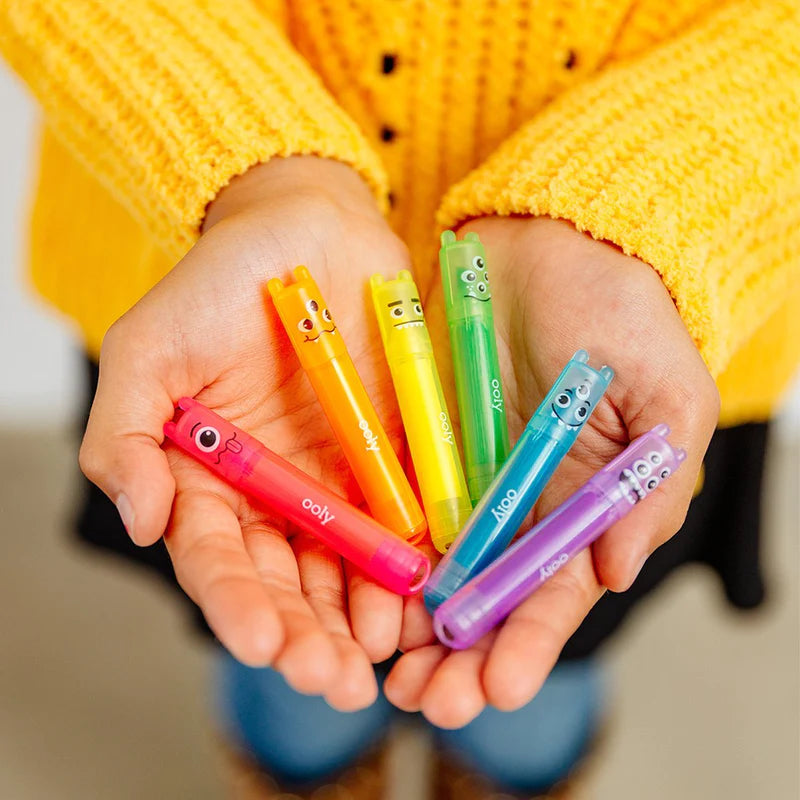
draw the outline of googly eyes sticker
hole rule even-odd
[[[332,322],[332,316],[330,312],[326,307],[324,310],[323,308],[322,315],[323,319],[327,322]]]
[[[476,287],[479,292],[484,293],[487,289],[487,285],[483,282],[479,282]]]
[[[299,322],[297,328],[302,332],[308,332],[312,330],[314,326],[314,324],[312,320],[308,318],[304,318]]]
[[[587,415],[588,415],[588,411],[587,407],[582,405],[578,407],[575,411],[575,417],[582,421],[582,420],[586,419]]]
[[[399,319],[404,316],[404,309],[400,306],[395,306],[391,311],[391,315],[395,318]]]
[[[461,273],[461,280],[466,283],[473,283],[477,279],[477,275],[473,270],[468,270]]]
[[[309,299],[306,304],[306,309],[311,313],[316,313],[319,307],[317,302],[313,299]]]
[[[588,384],[582,382],[576,389],[576,394],[579,399],[584,400],[588,398],[590,394],[590,388]]]
[[[566,408],[570,405],[571,401],[570,395],[565,392],[561,392],[555,399],[555,404],[561,408]]]
[[[414,303],[414,310],[418,315],[422,315],[423,311],[420,303],[416,303],[415,305]]]
[[[218,446],[220,439],[220,434],[214,427],[206,426],[199,429],[194,436],[195,443],[199,450],[206,453],[213,452]]]
[[[484,269],[485,265],[484,259],[480,256],[475,256],[472,261],[474,267],[479,270]]]

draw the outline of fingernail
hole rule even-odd
[[[134,534],[135,513],[132,505],[127,497],[124,493],[120,493],[117,497],[115,502],[118,512],[129,537],[135,541]]]
[[[643,556],[636,566],[629,584],[629,588],[633,585],[646,562],[649,556],[647,555]]]

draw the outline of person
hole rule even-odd
[[[256,759],[257,769],[236,771],[240,796],[276,797],[288,785],[310,798],[317,780],[349,787],[352,796],[380,796],[379,756],[362,755],[390,725],[390,704],[432,722],[449,752],[437,773],[437,797],[529,796],[564,784],[602,724],[602,681],[592,655],[640,597],[679,564],[699,559],[715,566],[732,601],[743,607],[759,603],[757,496],[768,420],[799,358],[800,162],[796,133],[800,112],[800,11],[792,0],[591,3],[461,2],[410,3],[169,0],[5,0],[0,6],[0,49],[42,105],[44,121],[31,242],[31,274],[37,291],[78,324],[97,387],[79,460],[86,475],[109,497],[142,559],[166,572],[162,539],[178,581],[223,647],[217,689],[224,726]],[[262,290],[266,280],[305,263],[319,282],[374,402],[399,449],[402,430],[377,332],[363,308],[368,275],[415,266],[445,380],[449,384],[440,287],[435,278],[436,233],[445,227],[477,231],[486,245],[512,440],[571,354],[580,347],[616,369],[616,379],[535,510],[545,515],[636,435],[665,420],[688,461],[664,487],[516,610],[501,629],[465,652],[449,652],[436,644],[421,600],[401,602],[162,443],[162,428],[179,396],[193,395],[356,503],[359,499],[345,463]],[[94,491],[80,523],[83,536],[129,554]],[[710,439],[718,422],[698,497],[680,534]]]

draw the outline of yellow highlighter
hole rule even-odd
[[[381,275],[374,275],[370,281],[373,301],[386,354],[392,377],[433,543],[438,551],[445,552],[471,514],[472,506],[434,358],[430,337],[424,319],[418,290],[408,270],[401,270],[395,280],[385,281]]]

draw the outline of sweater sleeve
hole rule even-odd
[[[254,0],[0,0],[0,50],[38,98],[52,131],[152,234],[172,257],[180,256],[197,238],[207,205],[231,178],[274,156],[313,154],[340,160],[357,169],[383,203],[386,189],[382,166],[353,121],[339,108],[312,71]]]
[[[518,131],[482,165],[449,191],[440,207],[439,222],[447,228],[479,215],[546,215],[567,220],[601,240],[609,241],[652,265],[661,276],[711,372],[718,376],[736,352],[780,305],[800,278],[800,9],[796,0],[748,0],[729,4],[680,35],[642,55],[612,65],[559,98]]]

